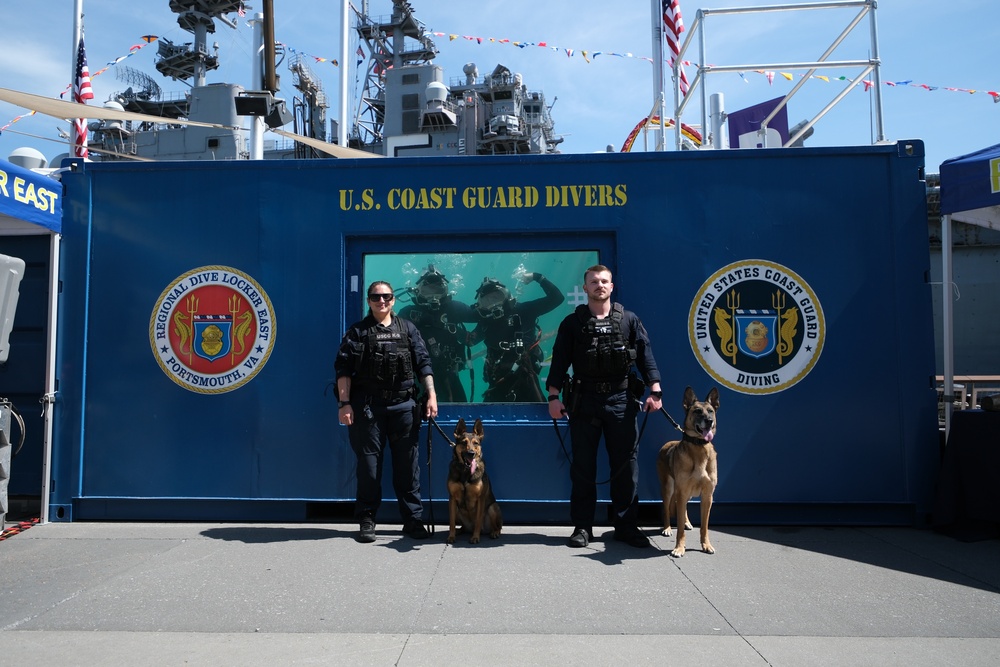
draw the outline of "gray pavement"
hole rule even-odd
[[[596,540],[586,549],[568,549],[566,526],[507,526],[501,538],[470,546],[464,534],[454,546],[445,545],[446,526],[422,543],[403,536],[399,525],[380,525],[375,544],[356,543],[354,524],[55,523],[35,526],[0,543],[0,665],[479,665],[605,665],[709,662],[720,665],[1000,665],[1000,539],[966,543],[930,531],[902,528],[719,527],[711,532],[717,554],[708,554],[696,546],[679,560],[668,555],[674,541],[647,527],[654,547],[640,550],[612,541],[610,528],[595,528]]]

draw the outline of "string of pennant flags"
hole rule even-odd
[[[599,56],[609,56],[623,58],[632,58],[653,63],[652,58],[627,52],[622,53],[566,48],[550,45],[546,42],[538,42],[518,41],[507,39],[461,35],[455,33],[431,32],[434,36],[447,37],[449,41],[463,40],[480,44],[489,43],[515,46],[522,49],[529,47],[538,47],[564,54],[568,57],[580,56],[589,64]],[[1000,102],[1000,92],[988,90],[987,91],[947,86],[934,86],[907,80],[901,81],[884,81],[883,84],[890,87],[907,86],[920,88],[930,91],[941,90],[971,94],[984,93],[992,97],[994,102]],[[753,70],[753,73],[765,76],[772,86],[777,75],[790,81],[795,79],[795,74],[765,70]],[[811,77],[828,83],[833,80],[849,81],[851,77],[843,76],[832,77],[823,75],[812,75]],[[865,92],[875,85],[873,81],[864,80],[857,85],[863,85]],[[682,65],[697,67],[696,63],[685,60]],[[744,81],[749,82],[744,72],[739,72]]]
[[[108,62],[104,67],[89,75],[90,80],[101,75],[111,68],[116,66],[123,61],[133,56],[146,46],[154,42],[159,38],[155,35],[145,35],[141,37],[142,43],[138,43],[131,46],[128,53],[118,57],[112,61]],[[6,124],[0,128],[1,133],[20,120],[33,115],[37,112],[32,110],[14,118]],[[71,90],[73,84],[69,83],[59,95],[60,100]]]
[[[545,42],[520,41],[502,38],[461,35],[456,33],[432,32],[435,37],[447,37],[449,41],[463,40],[481,45],[485,44],[508,45],[523,49],[530,47],[539,48],[571,58],[580,56],[588,65],[601,56],[634,59],[652,63],[653,59],[647,56],[636,55],[630,52],[600,51],[559,47]],[[972,95],[986,94],[996,103],[1000,103],[1000,91],[933,85],[907,80],[881,82],[888,87],[912,87],[932,91],[942,91],[963,93]],[[138,53],[142,49],[158,39],[157,35],[143,35],[140,43],[132,45],[127,53],[107,63],[105,67],[91,74],[91,80]],[[770,86],[774,84],[775,78],[779,76],[789,81],[794,80],[796,75],[790,73],[770,70],[754,70],[737,74],[747,83],[751,83],[746,74],[764,75]],[[336,68],[340,66],[338,59],[319,56],[298,50],[286,44],[282,44],[290,53],[313,59],[316,63],[329,63]],[[814,74],[808,77],[828,83],[832,81],[851,81],[851,77]],[[0,128],[2,132],[23,118],[34,115],[34,110],[16,117]],[[853,85],[860,86],[867,92],[876,84],[870,80],[863,80]],[[356,49],[357,65],[362,64],[367,57],[360,46]],[[696,63],[685,60],[682,65],[696,67]],[[71,87],[71,83],[60,94],[60,99]]]
[[[520,41],[503,38],[471,36],[454,33],[430,32],[437,37],[447,37],[449,41],[463,40],[481,45],[488,44],[509,45],[524,49],[530,47],[542,48],[557,53],[564,54],[570,58],[577,56],[583,58],[589,65],[600,56],[636,59],[653,63],[653,59],[647,56],[636,55],[630,52],[599,51],[559,47],[543,42]],[[883,81],[884,86],[897,87],[907,86],[932,91],[940,90],[970,94],[984,93],[991,97],[995,103],[1000,103],[1000,92],[991,90],[983,90],[946,86],[937,86],[921,83],[917,83],[911,80]],[[790,73],[767,70],[752,70],[751,73],[762,75],[768,80],[769,85],[773,85],[776,75],[792,82],[796,76]],[[328,62],[335,66],[339,66],[338,60],[314,55],[298,51],[291,47],[284,45],[290,52],[311,58],[320,63]],[[830,76],[814,74],[809,77],[828,83],[832,81],[851,81],[849,76]],[[872,80],[863,80],[855,84],[863,87],[866,92],[875,85]],[[358,57],[357,64],[361,65],[366,56],[360,45],[356,52]],[[739,72],[740,77],[746,82],[750,83],[745,72]],[[698,66],[694,62],[684,60],[683,66]]]

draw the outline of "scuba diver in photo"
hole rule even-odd
[[[463,403],[470,401],[459,374],[462,370],[470,369],[470,385],[472,378],[468,338],[469,334],[464,324],[478,321],[477,315],[470,305],[454,300],[449,291],[449,280],[431,264],[426,271],[408,291],[412,304],[401,309],[399,315],[415,324],[423,337],[429,352],[434,373],[438,401]]]
[[[485,278],[476,293],[475,311],[481,320],[470,335],[470,345],[485,342],[484,380],[489,385],[483,395],[484,402],[545,402],[539,376],[544,355],[540,347],[541,335],[538,318],[558,307],[566,299],[561,290],[540,273],[524,272],[519,279],[525,284],[538,283],[545,293],[544,297],[519,303],[504,285],[494,278]]]

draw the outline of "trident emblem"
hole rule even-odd
[[[179,354],[186,357],[189,365],[192,360],[192,326],[189,324],[198,310],[199,300],[193,295],[186,298],[187,316],[180,309],[174,314],[175,333],[179,338]]]
[[[720,339],[721,350],[724,355],[730,357],[733,365],[735,365],[738,351],[738,347],[734,341],[734,332],[732,323],[734,320],[736,311],[739,307],[740,301],[740,294],[734,290],[732,290],[726,294],[728,313],[723,308],[715,308],[715,323],[717,328],[716,332]]]
[[[794,350],[794,344],[793,339],[797,333],[798,315],[798,309],[793,307],[782,315],[781,311],[785,306],[785,294],[778,290],[772,297],[772,305],[776,310],[778,315],[777,319],[781,323],[779,332],[780,340],[776,348],[780,364],[784,362],[784,357],[790,355]]]

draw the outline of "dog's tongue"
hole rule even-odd
[[[476,472],[477,464],[477,460],[473,459],[470,466],[470,471],[472,475]]]
[[[714,430],[709,430],[705,433],[704,433],[703,437],[707,442],[711,442],[713,440],[714,436]]]

